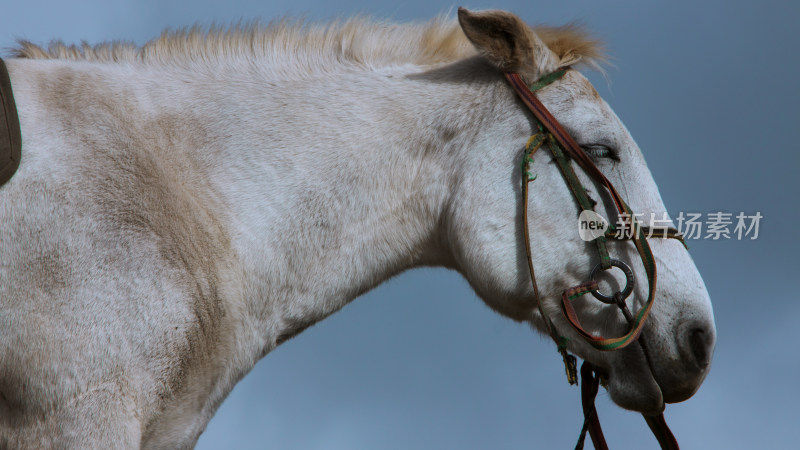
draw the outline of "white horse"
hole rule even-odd
[[[601,56],[596,42],[574,27],[531,29],[512,13],[461,11],[459,23],[439,19],[423,25],[396,25],[357,19],[318,27],[285,22],[223,30],[190,30],[166,34],[140,48],[121,43],[77,47],[54,43],[47,50],[25,42],[7,62],[21,122],[23,154],[19,171],[0,191],[0,446],[12,448],[73,447],[184,448],[193,446],[224,398],[257,361],[274,348],[390,277],[415,266],[445,266],[461,273],[487,305],[506,316],[544,330],[527,269],[523,240],[530,239],[544,308],[571,351],[607,371],[609,396],[621,407],[653,414],[694,394],[707,373],[716,336],[708,293],[686,249],[672,239],[651,242],[659,270],[657,297],[644,332],[652,354],[652,372],[638,345],[610,353],[592,349],[568,324],[557,305],[561,291],[586,279],[598,256],[578,235],[577,206],[548,152],[536,152],[530,170],[539,176],[530,185],[530,236],[522,236],[519,164],[526,142],[534,130],[533,120],[505,79],[502,71],[517,71],[528,83],[566,64],[597,64]],[[614,113],[579,72],[572,70],[536,95],[594,159],[638,214],[666,212],[639,148]],[[596,334],[622,335],[628,327],[616,308],[586,299],[575,302],[585,328]],[[632,243],[611,242],[613,256],[633,263],[639,281],[645,278]],[[646,298],[646,283],[638,283],[629,305],[635,312]],[[599,211],[610,212],[606,195],[595,195]]]

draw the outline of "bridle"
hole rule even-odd
[[[562,294],[561,309],[566,319],[582,338],[594,348],[604,351],[618,350],[636,341],[644,352],[649,368],[653,372],[652,361],[642,331],[655,299],[656,283],[656,267],[652,252],[645,238],[654,236],[653,230],[638,223],[635,215],[611,183],[596,166],[592,160],[538,99],[534,93],[564,76],[570,68],[563,67],[542,77],[528,87],[518,73],[504,73],[507,79],[523,102],[535,116],[538,130],[527,142],[521,164],[522,174],[523,230],[527,261],[536,301],[547,332],[555,342],[563,359],[569,384],[578,384],[577,359],[567,352],[568,339],[557,332],[555,326],[544,310],[534,272],[528,221],[528,184],[536,178],[529,170],[533,154],[545,144],[549,147],[564,178],[581,210],[593,212],[596,202],[589,197],[585,188],[576,175],[570,161],[574,161],[597,183],[605,187],[610,195],[619,214],[622,231],[610,224],[605,234],[594,239],[600,261],[591,272],[588,281],[564,290]],[[573,300],[588,293],[606,304],[614,304],[619,307],[629,325],[626,335],[614,338],[595,336],[584,329],[572,304]],[[594,399],[605,376],[602,370],[585,361],[581,368],[582,384],[581,388],[584,422],[576,449],[582,449],[587,429],[596,449],[608,449],[594,405]],[[624,301],[633,290],[635,282],[632,269],[624,262],[610,257],[606,243],[607,239],[631,239],[641,258],[648,281],[648,297],[643,307],[633,315]],[[600,293],[594,276],[613,267],[621,269],[626,277],[626,286],[610,296]],[[677,442],[661,414],[644,417],[663,449],[679,449]],[[684,244],[681,234],[675,228],[664,228],[655,237],[679,239]]]
[[[620,233],[612,224],[604,235],[593,239],[601,259],[591,272],[589,280],[562,292],[561,308],[567,320],[584,340],[598,350],[611,351],[623,348],[637,340],[641,346],[651,371],[653,371],[652,362],[646,343],[641,333],[654,301],[656,286],[656,265],[646,237],[653,236],[653,230],[639,225],[634,214],[608,179],[603,175],[590,158],[537,98],[534,93],[564,76],[570,67],[563,67],[540,78],[529,87],[517,73],[505,73],[506,77],[523,102],[535,116],[538,130],[528,141],[523,154],[522,171],[523,232],[528,266],[538,308],[548,333],[555,342],[563,358],[569,384],[577,384],[577,359],[566,351],[568,339],[558,334],[554,325],[544,310],[535,277],[529,234],[528,215],[528,184],[536,178],[528,170],[533,154],[543,145],[547,143],[571,192],[582,210],[593,210],[596,202],[591,199],[573,170],[570,160],[574,160],[595,182],[606,187],[621,218],[618,222],[631,231]],[[606,304],[617,304],[631,328],[622,337],[608,338],[594,336],[583,328],[572,305],[572,300],[589,293]],[[648,298],[644,305],[635,315],[631,313],[624,300],[631,293],[635,282],[632,269],[625,263],[610,257],[606,243],[609,238],[630,238],[634,243],[643,263],[648,281]],[[604,377],[603,372],[588,362],[584,362],[581,369],[582,384],[581,388],[584,422],[576,449],[582,448],[587,429],[596,449],[608,449],[599,422],[594,402],[601,381]],[[604,271],[614,267],[621,269],[626,274],[626,287],[610,296],[600,294],[595,276],[600,269]],[[667,426],[662,413],[656,416],[643,416],[663,449],[679,449],[677,441]],[[666,228],[659,237],[683,240],[679,232],[673,228]]]

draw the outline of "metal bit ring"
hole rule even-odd
[[[627,264],[622,261],[614,259],[609,260],[610,267],[616,267],[622,270],[626,277],[626,284],[620,293],[622,300],[626,298],[632,293],[635,281],[633,271]],[[617,304],[616,293],[610,296],[601,293],[596,289],[591,291],[592,295],[597,299],[606,304]],[[593,269],[590,275],[590,279],[594,280],[596,274],[603,269],[602,264],[597,264]]]

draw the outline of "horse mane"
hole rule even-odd
[[[59,40],[52,41],[46,48],[21,39],[11,55],[18,58],[151,64],[195,63],[199,61],[222,61],[240,57],[250,61],[266,57],[273,65],[285,64],[287,59],[319,67],[327,67],[331,64],[352,64],[370,67],[381,67],[406,64],[434,66],[448,63],[478,54],[455,20],[440,16],[427,22],[421,23],[398,24],[361,17],[324,23],[310,23],[302,20],[280,19],[265,25],[257,21],[223,28],[216,26],[207,27],[197,26],[164,32],[158,37],[141,46],[126,41],[113,41],[92,45],[85,42],[78,45],[65,43]],[[562,26],[537,26],[532,29],[564,63],[570,64],[576,61],[598,69],[605,59],[601,42],[589,34],[583,26],[572,23]]]

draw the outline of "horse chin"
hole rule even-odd
[[[685,371],[681,373],[675,373],[664,370],[658,374],[658,379],[665,402],[670,404],[682,402],[692,397],[697,392],[709,370],[706,368],[703,370],[691,371]]]
[[[665,400],[661,388],[645,366],[644,370],[632,370],[628,369],[612,370],[608,377],[607,389],[612,401],[622,408],[653,416],[662,413],[665,408]]]

